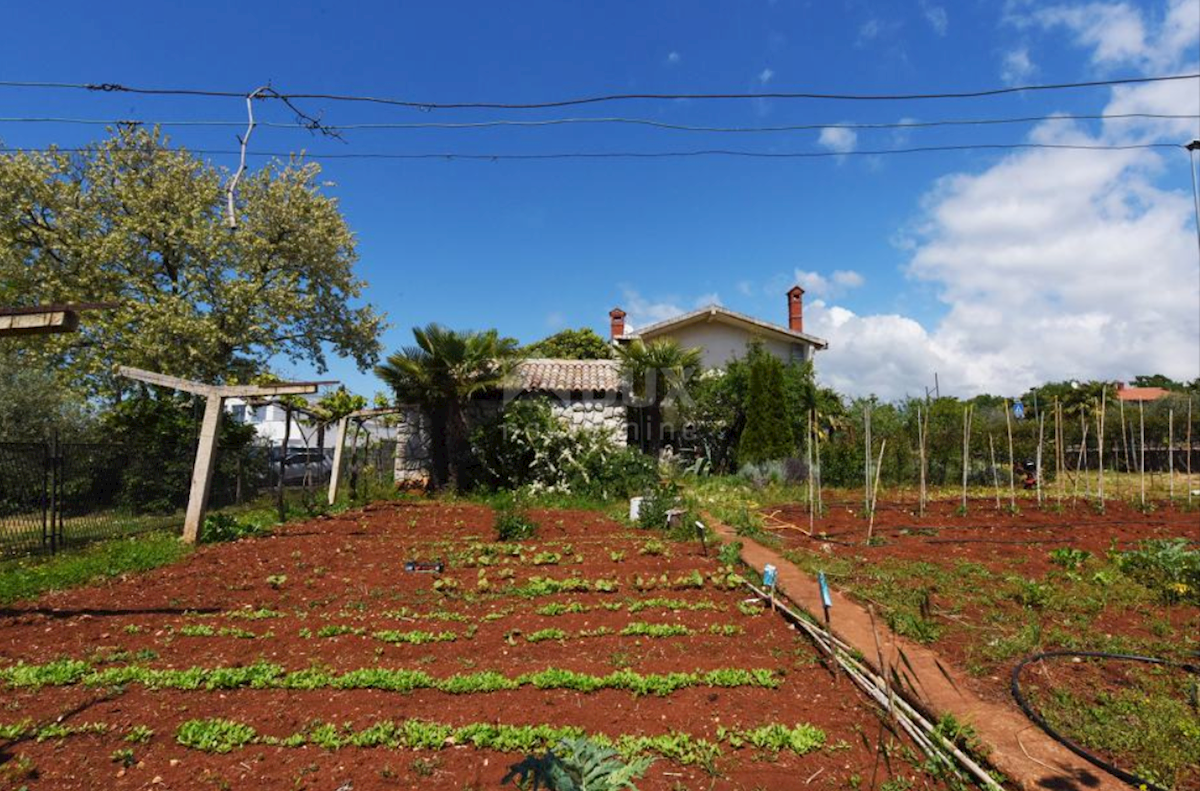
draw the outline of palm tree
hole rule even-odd
[[[631,394],[641,402],[641,410],[646,419],[640,422],[645,430],[643,446],[656,455],[661,445],[662,406],[672,394],[685,389],[698,373],[701,360],[701,350],[697,348],[684,349],[674,339],[663,339],[646,343],[636,338],[631,343],[617,347],[622,374],[630,385]]]
[[[501,388],[510,380],[522,358],[516,339],[499,336],[496,330],[457,332],[432,322],[424,328],[413,328],[415,344],[389,356],[385,362],[376,368],[376,373],[395,393],[398,403],[412,403],[420,406],[430,421],[434,489],[447,484],[456,489],[462,482],[462,461],[465,455],[467,436],[465,406],[471,398],[484,392]]]

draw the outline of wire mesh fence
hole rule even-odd
[[[60,443],[53,439],[45,442],[0,442],[0,556],[56,551],[93,540],[136,534],[152,530],[177,529],[182,522],[181,513],[151,513],[143,511],[125,497],[124,477],[129,467],[130,450],[124,445],[101,443]]]

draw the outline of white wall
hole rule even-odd
[[[743,357],[748,342],[756,336],[750,331],[718,321],[702,321],[653,335],[652,339],[673,338],[684,348],[697,347],[702,348],[702,365],[706,368],[723,368],[729,360]],[[761,339],[766,350],[785,363],[804,360],[808,345],[801,343],[790,343],[772,338],[757,336]]]

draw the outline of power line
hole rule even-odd
[[[312,160],[416,160],[477,161],[521,161],[587,159],[673,159],[715,157],[767,159],[817,159],[847,157],[881,156],[943,152],[1032,150],[1101,151],[1119,151],[1165,149],[1179,150],[1181,146],[1171,143],[1153,143],[1116,145],[1022,143],[944,145],[872,150],[779,152],[718,149],[655,152],[613,151],[534,153],[482,153],[439,152],[411,153],[372,152],[343,153],[247,152],[247,156],[282,158],[299,157]],[[0,148],[0,155],[22,153],[84,153],[97,150],[92,148]],[[200,155],[241,155],[240,149],[153,149],[136,154],[155,153],[169,154],[183,152]]]
[[[703,126],[675,124],[648,119],[617,117],[588,117],[533,120],[498,120],[475,122],[356,123],[352,124],[321,124],[322,129],[336,132],[366,130],[473,129],[509,127],[528,128],[584,124],[638,125],[667,130],[712,133],[766,133],[831,129],[866,130],[913,129],[964,126],[1009,125],[1030,123],[1103,120],[1191,120],[1200,119],[1198,114],[1172,114],[1132,113],[1100,114],[1064,114],[995,118],[940,119],[930,121],[908,120],[893,122],[843,122],[741,127]],[[101,119],[50,117],[0,117],[0,123],[35,123],[77,125],[192,127],[243,127],[245,122],[213,120],[171,120]],[[258,121],[255,125],[272,128],[313,130],[312,122],[283,123]]]
[[[1013,86],[966,91],[888,94],[866,94],[811,92],[721,93],[638,93],[608,94],[560,100],[520,103],[498,102],[434,102],[371,96],[307,92],[277,93],[260,98],[284,101],[299,100],[317,100],[370,103],[426,110],[441,109],[542,109],[636,100],[659,101],[690,100],[694,101],[763,99],[788,100],[873,101],[905,101],[983,98],[1037,91],[1070,90],[1195,79],[1200,78],[1200,74],[1173,75]],[[150,95],[228,98],[246,98],[248,92],[207,89],[177,88],[151,88],[110,83],[81,83],[0,81],[0,87],[47,89],[65,89]]]

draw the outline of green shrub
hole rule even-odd
[[[1169,603],[1180,602],[1200,604],[1200,550],[1189,549],[1189,541],[1184,538],[1169,539],[1154,539],[1141,542],[1139,549],[1120,553],[1115,558],[1116,563],[1123,573],[1155,592]]]
[[[1049,552],[1049,558],[1051,562],[1064,568],[1071,570],[1077,570],[1081,568],[1087,560],[1091,557],[1091,553],[1071,547],[1060,547]]]
[[[477,428],[472,435],[472,451],[482,471],[482,483],[497,489],[511,490],[527,488],[540,492],[581,495],[603,499],[626,497],[646,486],[657,472],[654,460],[634,449],[620,446],[606,433],[589,429],[572,430],[553,415],[549,403],[544,399],[526,399],[508,403],[496,419]]]
[[[541,757],[528,756],[522,761],[511,766],[501,782],[503,786],[511,782],[519,788],[544,786],[555,791],[620,791],[624,789],[637,790],[632,781],[641,777],[653,762],[654,758],[644,757],[632,759],[628,764],[622,761],[615,750],[583,737],[563,740],[558,746]]]
[[[219,513],[207,515],[200,536],[202,543],[213,543],[233,541],[258,535],[264,532],[257,525],[247,524],[228,514]]]
[[[749,374],[748,392],[745,404],[746,423],[739,441],[738,458],[744,464],[755,464],[787,458],[793,454],[794,442],[785,399],[784,372],[782,363],[772,355],[756,355],[752,363]]]
[[[495,525],[498,541],[519,541],[535,537],[538,529],[537,525],[525,515],[515,510],[503,510],[496,513]]]
[[[681,489],[675,482],[668,481],[659,483],[647,493],[641,503],[638,516],[638,526],[644,529],[653,529],[662,530],[667,527],[667,518],[668,512],[679,507],[681,503]]]

